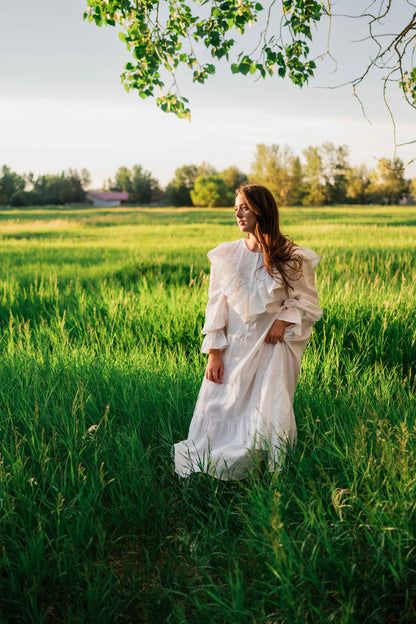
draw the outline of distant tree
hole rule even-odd
[[[169,183],[166,190],[168,203],[175,206],[192,206],[191,192],[194,186],[195,181],[199,174],[197,165],[184,165],[181,167],[176,169],[173,178]]]
[[[73,169],[69,169],[67,173],[63,172],[61,174],[53,175],[48,174],[39,176],[35,179],[33,173],[29,173],[26,177],[25,183],[31,186],[33,190],[27,191],[20,190],[14,193],[11,198],[11,204],[15,206],[24,206],[54,204],[79,203],[85,200],[86,193],[82,186],[81,178],[77,171]]]
[[[33,172],[28,172],[30,173],[24,174],[24,176],[26,183],[26,188],[31,189],[35,188],[34,187],[34,183],[35,177]]]
[[[33,180],[33,190],[38,196],[39,204],[54,204],[79,203],[84,201],[86,195],[85,191],[82,187],[81,178],[76,170],[69,169],[68,173],[63,172],[59,175],[43,175]]]
[[[200,176],[215,176],[217,173],[215,168],[211,165],[205,162],[198,166],[194,165],[185,165],[175,170],[174,178],[169,183],[166,190],[167,192],[167,199],[169,203],[175,206],[192,206],[193,204],[191,196],[191,191],[193,190],[196,179]]]
[[[269,188],[280,205],[287,205],[288,199],[292,184],[289,170],[291,161],[293,155],[289,147],[285,145],[282,148],[275,144],[270,145],[258,144],[256,148],[255,158],[252,164],[249,178],[250,182],[261,184]]]
[[[410,190],[410,184],[404,177],[404,172],[403,163],[398,157],[392,160],[385,158],[381,158],[378,163],[376,169],[371,172],[370,177],[369,193],[373,201],[379,201],[390,205],[398,203]]]
[[[132,184],[131,176],[131,172],[128,168],[123,166],[118,169],[115,175],[114,180],[108,179],[107,183],[109,191],[124,192],[130,192]]]
[[[349,168],[346,173],[346,198],[354,203],[363,204],[368,200],[368,190],[370,182],[369,172],[365,165],[359,165],[361,166]]]
[[[304,175],[302,164],[299,157],[295,156],[290,159],[289,174],[291,185],[287,197],[287,204],[291,206],[297,206],[302,204],[302,201],[305,194]]]
[[[218,173],[215,167],[208,163],[204,161],[198,167],[198,176],[202,175],[207,176],[213,176],[217,174]]]
[[[242,184],[248,180],[248,176],[240,170],[235,166],[231,166],[226,169],[220,172],[220,175],[229,189],[234,193],[237,188]]]
[[[127,167],[120,167],[116,172],[114,180],[108,179],[108,186],[110,191],[121,191],[129,193],[129,202],[142,204],[152,202],[152,192],[159,190],[159,182],[152,177],[151,173],[143,169],[141,165],[134,165],[130,171]]]
[[[42,204],[39,195],[34,191],[16,191],[10,199],[11,206],[16,207],[28,207]]]
[[[347,179],[346,176],[349,168],[348,159],[348,147],[345,145],[336,146],[330,142],[325,142],[319,149],[321,154],[326,190],[326,202],[330,204],[345,202],[346,196]]]
[[[89,185],[90,187],[91,181],[90,172],[85,168],[84,167],[81,171],[81,177],[80,175],[81,180],[81,184],[84,190],[88,189]]]
[[[191,197],[194,205],[200,206],[217,207],[230,205],[234,203],[234,195],[227,186],[222,178],[218,175],[200,175],[195,181],[194,188],[191,192]]]
[[[416,178],[413,178],[410,182],[410,193],[412,194],[414,202],[415,200],[416,202]]]
[[[26,181],[24,177],[12,171],[7,165],[3,165],[1,170],[0,183],[0,204],[9,204],[12,196],[17,192],[24,190],[26,185]]]
[[[303,155],[306,161],[304,171],[305,193],[302,200],[305,205],[317,205],[342,203],[346,201],[347,193],[347,173],[350,168],[348,161],[348,149],[346,145],[336,146],[330,142],[326,142],[319,146],[310,146],[304,150]]]
[[[140,203],[150,203],[152,200],[152,193],[160,189],[159,182],[154,178],[152,176],[150,172],[146,171],[139,165],[134,165],[132,169],[132,186],[131,191],[129,194],[129,201]]]
[[[304,175],[306,191],[302,201],[304,205],[322,205],[326,203],[327,199],[324,171],[324,166],[320,148],[318,147],[310,146],[303,151],[306,162],[304,169]]]

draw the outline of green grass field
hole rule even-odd
[[[12,623],[293,624],[415,623],[416,619],[416,438],[414,389],[416,366],[416,207],[358,207],[282,209],[282,230],[298,243],[313,248],[323,256],[316,275],[323,313],[305,353],[295,401],[299,440],[281,472],[269,477],[254,471],[248,480],[231,484],[196,475],[184,483],[173,474],[171,444],[186,437],[206,359],[199,353],[209,271],[207,251],[221,242],[240,237],[231,209],[61,209],[0,212],[1,261],[0,302],[1,361],[0,370],[0,622]]]

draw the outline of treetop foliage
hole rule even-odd
[[[26,183],[26,181],[24,177],[12,171],[7,165],[3,165],[1,170],[0,183],[0,204],[8,204],[13,194],[24,190]]]
[[[270,3],[249,0],[87,0],[88,6],[83,17],[100,25],[120,26],[119,36],[131,52],[133,59],[125,67],[122,77],[126,90],[137,89],[142,98],[153,96],[158,92],[157,103],[164,112],[172,112],[182,118],[190,119],[190,111],[187,98],[180,95],[176,77],[179,67],[190,71],[194,82],[204,83],[210,75],[215,74],[218,61],[225,59],[230,65],[232,73],[264,77],[276,73],[281,77],[288,76],[293,83],[302,86],[313,74],[316,66],[314,60],[309,58],[309,48],[308,41],[312,39],[312,28],[325,11],[324,3],[313,0],[286,0],[282,1],[283,17],[279,28],[271,24],[272,10],[275,2]],[[253,51],[247,51],[244,36],[248,27],[260,22],[259,40]],[[201,45],[209,52],[211,59],[205,60]]]
[[[222,199],[221,201],[228,203],[233,201],[235,191],[243,182],[247,180],[247,175],[241,171],[234,165],[220,172],[219,176],[215,168],[205,162],[200,165],[184,165],[176,169],[173,178],[169,183],[166,190],[168,203],[177,206],[191,206],[195,204],[190,193],[194,190],[197,179],[202,178],[211,183],[211,188],[215,189],[216,198],[213,203],[219,201],[218,194]],[[206,201],[207,193],[201,189],[201,180],[197,185],[200,189],[194,197],[198,203]],[[218,177],[223,181],[218,184]],[[217,205],[225,205],[220,203]]]
[[[223,178],[217,174],[211,175],[201,175],[195,179],[194,187],[190,192],[191,198],[194,205],[198,206],[219,207],[233,204],[234,200],[234,193],[227,185]]]
[[[178,81],[188,71],[194,82],[203,83],[215,72],[220,61],[228,62],[232,73],[264,78],[268,76],[287,77],[300,87],[314,76],[316,51],[311,50],[310,44],[317,39],[320,31],[327,30],[327,39],[329,43],[332,25],[338,20],[344,20],[346,29],[350,27],[353,41],[355,20],[363,21],[367,29],[368,54],[363,57],[363,65],[358,76],[350,80],[355,96],[359,86],[373,70],[384,69],[383,96],[391,83],[398,85],[409,105],[416,108],[416,70],[413,57],[416,35],[416,14],[412,0],[402,0],[399,17],[403,22],[399,28],[391,27],[396,18],[397,4],[390,0],[373,0],[363,11],[354,3],[341,3],[334,0],[274,0],[270,2],[254,0],[87,0],[87,7],[83,17],[98,25],[118,26],[120,38],[132,54],[132,60],[126,64],[122,77],[126,90],[137,89],[141,98],[156,97],[157,104],[164,112],[172,112],[182,118],[190,119],[189,101],[180,92]],[[247,30],[253,26],[257,41],[254,46]],[[328,44],[328,50],[319,52],[318,56],[332,53]]]

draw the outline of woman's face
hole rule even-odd
[[[235,201],[235,214],[240,231],[249,233],[254,234],[257,221],[256,215],[252,212],[248,206],[244,197],[242,194],[237,194]]]

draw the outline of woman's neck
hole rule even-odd
[[[250,233],[248,233],[246,239],[246,244],[249,250],[252,251],[256,252],[260,252],[262,251],[262,247],[260,243],[254,234]]]

